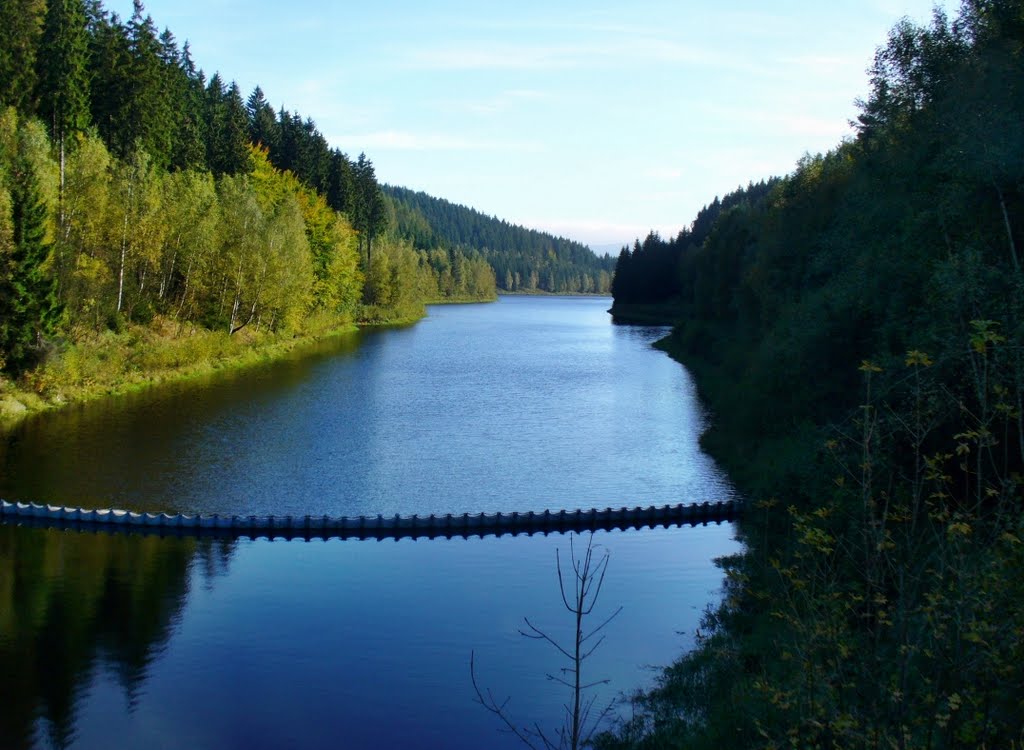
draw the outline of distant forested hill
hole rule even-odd
[[[494,270],[498,288],[505,291],[543,291],[557,293],[609,293],[615,259],[608,255],[599,256],[580,243],[509,223],[467,207],[404,188],[384,185],[382,189],[387,200],[390,225],[399,237],[412,241],[418,250],[451,249],[477,253],[487,261]]]

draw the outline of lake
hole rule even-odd
[[[561,602],[554,557],[586,546],[588,536],[546,535],[425,540],[233,541],[30,529],[0,526],[0,694],[0,747],[250,748],[273,747],[518,747],[493,716],[475,703],[468,661],[474,652],[479,683],[509,701],[509,713],[519,722],[556,728],[567,690],[545,677],[563,666],[551,645],[520,636],[524,617],[566,644],[574,623]],[[409,328],[359,332],[272,365],[40,415],[0,439],[0,498],[12,500],[192,513],[330,515],[491,512],[715,501],[733,496],[729,481],[697,445],[705,418],[686,370],[650,346],[666,329],[612,325],[607,298],[503,297],[496,304],[431,307],[428,318]],[[593,542],[610,560],[592,624],[623,608],[605,630],[606,640],[584,665],[584,679],[609,679],[597,692],[602,702],[652,682],[654,671],[690,646],[703,609],[715,601],[722,580],[713,558],[739,551],[731,524],[595,533]]]

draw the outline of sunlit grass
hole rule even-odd
[[[243,368],[282,357],[298,348],[332,336],[354,331],[356,327],[348,317],[317,314],[307,318],[301,331],[282,333],[245,329],[233,335],[160,318],[146,326],[130,325],[122,331],[80,331],[74,336],[75,343],[56,348],[44,363],[15,382],[0,379],[0,425],[10,424],[33,412],[108,395],[133,391],[160,383],[197,377],[217,371]]]

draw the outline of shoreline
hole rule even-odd
[[[608,311],[616,323],[632,325],[674,326],[679,320],[679,314],[678,307],[672,303],[648,304],[630,304],[614,303]]]
[[[398,315],[371,322],[355,322],[343,318],[322,322],[299,334],[248,334],[235,340],[226,333],[202,329],[183,335],[160,335],[159,326],[132,326],[122,333],[106,332],[90,336],[68,347],[52,360],[27,373],[17,383],[0,376],[0,434],[9,431],[26,419],[41,413],[107,398],[113,398],[172,383],[181,383],[217,374],[243,370],[280,360],[304,348],[311,348],[326,341],[356,334],[361,330],[412,325],[427,316],[425,307],[417,316]],[[78,363],[84,360],[89,368],[110,364],[100,373],[83,372]],[[71,370],[74,377],[61,378]],[[206,353],[196,357],[196,349]]]
[[[271,335],[248,332],[235,339],[221,332],[198,329],[186,335],[161,333],[160,329],[178,325],[168,319],[149,325],[134,325],[119,333],[112,332],[92,333],[63,350],[58,356],[13,381],[0,375],[0,434],[10,431],[24,420],[38,414],[106,398],[114,398],[166,384],[185,382],[216,374],[243,370],[282,359],[298,350],[359,331],[412,325],[427,317],[427,306],[441,305],[488,304],[509,293],[502,292],[490,299],[457,298],[426,301],[416,315],[398,314],[397,310],[366,309],[366,319],[357,321],[341,318],[313,324],[304,333]],[[101,363],[106,371],[101,373],[80,372],[77,363],[83,359],[93,365]],[[515,293],[509,296],[605,296],[594,294]],[[149,349],[141,355],[134,350],[138,344]],[[153,360],[168,360],[165,364],[146,364]],[[195,356],[193,349],[205,350],[205,355]],[[61,378],[69,370],[74,371],[71,378]]]

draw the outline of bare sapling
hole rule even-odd
[[[524,627],[518,631],[524,637],[549,643],[567,663],[556,672],[547,674],[547,679],[570,689],[570,699],[564,706],[564,722],[551,735],[538,724],[516,724],[508,710],[510,696],[499,701],[490,689],[481,690],[475,672],[475,655],[471,652],[470,671],[477,702],[500,719],[507,730],[533,750],[577,750],[589,743],[594,734],[611,712],[615,704],[613,700],[595,710],[598,696],[592,689],[609,683],[608,679],[585,681],[583,674],[583,663],[594,653],[604,640],[603,630],[622,610],[621,606],[592,630],[587,631],[585,621],[592,613],[601,591],[610,555],[606,550],[597,556],[591,532],[584,554],[577,556],[572,534],[569,538],[571,572],[562,568],[560,553],[556,549],[556,562],[560,592],[564,606],[575,619],[575,635],[573,643],[567,647],[524,617]]]

